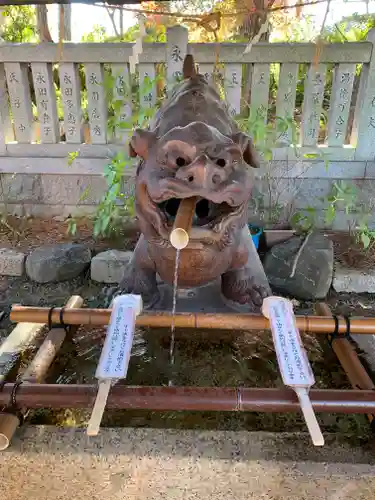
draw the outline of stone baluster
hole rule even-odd
[[[7,89],[6,84],[6,78],[5,74],[4,65],[0,63],[0,155],[6,155],[6,144],[10,142],[14,141],[14,136],[13,127],[10,119],[9,98]]]
[[[166,71],[167,77],[167,91],[169,92],[173,87],[182,77],[183,62],[187,53],[188,43],[188,30],[182,26],[174,26],[167,29],[167,42],[166,53],[167,67]]]
[[[139,63],[139,92],[140,104],[141,108],[145,109],[150,108],[154,108],[156,105],[157,90],[156,83],[156,76],[155,65],[151,63]]]
[[[334,69],[332,90],[331,91],[330,106],[328,124],[328,146],[341,146],[344,144],[347,131],[349,114],[354,80],[356,68],[356,64],[339,64]]]
[[[56,101],[56,94],[53,80],[52,65],[47,63],[32,63],[31,66],[38,114],[40,129],[40,139],[41,143],[48,143],[48,144],[60,142],[59,120],[58,119]]]
[[[61,93],[64,115],[64,129],[67,143],[76,144],[82,144],[82,112],[79,75],[77,65],[73,63],[61,63],[59,66],[59,73]]]
[[[320,121],[324,92],[326,72],[326,65],[322,64],[315,65],[311,64],[308,71],[307,80],[305,86],[303,108],[301,130],[301,140],[302,146],[317,146],[320,127]]]
[[[214,64],[210,63],[199,63],[199,73],[205,77],[207,81],[210,81],[212,79],[214,71]]]
[[[259,117],[263,117],[265,124],[267,121],[267,117],[269,97],[270,64],[259,63],[253,64],[252,75],[251,91],[250,114],[250,118],[251,122]]]
[[[234,116],[240,113],[241,109],[241,100],[242,78],[242,64],[238,64],[226,63],[224,69],[224,86],[226,98],[229,108],[231,115]]]
[[[119,103],[115,107],[115,137],[121,142],[125,140],[132,129],[131,116],[132,118],[132,109],[131,88],[129,68],[127,64],[119,64],[112,64],[111,68],[114,85],[113,90],[113,99]]]
[[[373,43],[373,47],[371,59],[369,63],[363,64],[360,86],[356,107],[355,118],[353,126],[353,141],[356,141],[356,147],[355,160],[375,160],[375,28],[368,32],[367,40]]]
[[[277,93],[276,110],[276,116],[282,118],[294,118],[294,113],[296,97],[296,92],[299,64],[286,63],[281,64],[279,79],[279,84]],[[292,131],[290,127],[278,138],[278,143],[290,144],[292,141]]]
[[[88,110],[91,140],[92,144],[105,144],[107,141],[107,108],[104,84],[104,70],[102,65],[97,63],[87,63],[85,66],[86,81],[88,105]]]
[[[27,71],[27,65],[15,62],[11,62],[9,63],[5,63],[5,71],[13,118],[16,140],[20,143],[30,143],[32,138],[33,133],[32,128],[33,120],[31,102],[30,89]]]

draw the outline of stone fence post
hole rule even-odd
[[[355,116],[353,127],[353,131],[356,135],[357,141],[355,157],[356,160],[375,160],[375,28],[368,32],[367,40],[371,42],[373,46],[370,63],[363,64],[359,93],[356,105]]]
[[[188,51],[188,29],[182,26],[174,26],[167,29],[167,42],[166,53],[167,67],[166,71],[167,75],[167,90],[169,91],[173,88],[174,84],[182,78],[183,61]]]

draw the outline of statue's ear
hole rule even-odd
[[[155,142],[156,137],[154,133],[147,130],[140,129],[136,129],[134,132],[132,137],[129,143],[129,153],[130,157],[134,157],[139,156],[146,160],[147,160],[149,151]]]
[[[232,135],[232,139],[235,144],[238,144],[242,152],[244,160],[246,163],[254,168],[259,168],[260,164],[258,155],[255,149],[254,144],[250,136],[242,132],[239,132]]]

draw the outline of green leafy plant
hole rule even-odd
[[[354,233],[355,240],[362,245],[365,250],[366,250],[371,246],[375,239],[375,230],[370,229],[368,226],[368,215],[362,214],[362,215],[357,222]]]
[[[322,200],[327,202],[328,206],[324,209],[325,215],[325,225],[331,226],[336,217],[336,211],[339,206],[343,206],[344,210],[347,215],[356,207],[357,194],[356,190],[353,184],[343,181],[333,182],[331,193],[330,193],[327,198],[322,198]]]
[[[107,189],[98,206],[94,218],[94,225],[93,232],[95,237],[102,236],[108,237],[115,233],[120,231],[125,218],[134,216],[134,196],[131,192],[125,193],[123,189],[123,185],[122,181],[125,169],[131,167],[131,159],[126,157],[124,153],[117,153],[106,167],[104,173],[104,177],[107,183]]]
[[[76,151],[68,153],[68,166],[71,166],[76,158],[78,157],[79,153],[78,151]]]

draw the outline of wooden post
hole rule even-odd
[[[82,144],[82,110],[80,88],[80,83],[77,64],[71,63],[59,63],[59,73],[61,92],[62,101],[64,113],[64,129],[67,143],[76,144]]]
[[[276,116],[283,118],[294,118],[294,113],[296,97],[296,92],[299,64],[286,63],[281,64],[279,79],[279,84],[277,93],[276,112]],[[278,142],[289,145],[292,141],[292,130],[288,129],[278,138]]]
[[[252,77],[250,111],[250,117],[251,121],[255,120],[258,117],[263,117],[266,124],[267,118],[269,95],[269,90],[270,68],[269,64],[258,63],[253,65]]]
[[[226,100],[228,104],[231,115],[234,116],[240,113],[241,107],[241,100],[242,78],[242,64],[231,64],[227,63],[224,68],[224,85],[226,97]]]
[[[56,96],[53,79],[52,68],[51,64],[43,63],[32,63],[32,72],[40,127],[40,139],[42,143],[55,143],[60,142],[60,136],[59,125],[56,102]]]
[[[182,78],[183,61],[187,53],[188,43],[188,30],[182,26],[174,26],[167,29],[167,45],[166,52],[167,66],[167,91],[170,92],[170,91],[178,80]]]
[[[85,65],[88,105],[88,109],[90,129],[91,141],[92,144],[105,144],[107,141],[107,108],[104,84],[104,70],[101,64],[93,63],[89,63]]]
[[[20,143],[30,143],[32,136],[32,128],[33,118],[32,114],[30,90],[27,72],[27,66],[24,64],[14,62],[16,63],[5,63],[5,69],[14,124],[16,140]]]
[[[355,160],[368,160],[373,161],[375,154],[375,28],[368,32],[367,38],[373,45],[371,60],[369,63],[363,65],[359,92],[356,107],[353,128],[352,140],[356,145]]]
[[[24,373],[21,378],[22,382],[42,383],[56,355],[61,347],[66,336],[66,331],[62,328],[56,328],[49,331],[41,346],[37,352],[33,360]],[[16,414],[3,412],[5,413],[0,413],[0,451],[5,450],[9,445],[14,434],[20,423],[20,419]],[[66,309],[79,308],[83,306],[83,298],[79,296],[72,296],[66,304]],[[27,414],[27,408],[23,408],[20,413],[24,418]],[[75,325],[72,332],[73,333],[79,328]]]

